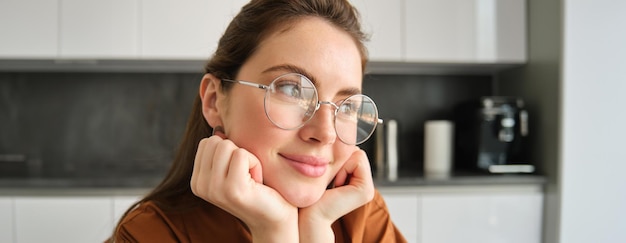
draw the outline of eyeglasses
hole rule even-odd
[[[353,145],[357,145],[366,141],[373,133],[378,123],[382,123],[382,120],[378,118],[378,110],[373,100],[365,95],[359,94],[353,95],[343,100],[337,104],[329,101],[318,101],[318,94],[314,85],[306,76],[296,73],[289,73],[277,77],[268,85],[261,84],[247,81],[224,79],[221,81],[231,82],[259,88],[265,90],[264,105],[265,113],[268,119],[276,126],[285,130],[292,130],[300,128],[312,118],[321,105],[330,105],[334,107],[334,123],[335,131],[339,139],[346,144]]]

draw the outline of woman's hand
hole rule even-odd
[[[334,242],[334,236],[330,225],[339,218],[373,199],[375,192],[369,161],[365,152],[361,149],[355,148],[354,152],[337,174],[334,181],[334,188],[326,190],[320,200],[310,207],[300,209],[299,216],[299,220],[300,242]]]
[[[238,147],[230,140],[224,139],[225,135],[221,134],[202,139],[199,143],[190,184],[192,190],[195,195],[219,207],[242,220],[250,228],[254,241],[281,242],[298,241],[298,231],[297,224],[298,212],[297,208],[288,203],[278,192],[267,186],[263,185],[262,168],[258,158],[246,150]]]

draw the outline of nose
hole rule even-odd
[[[313,116],[299,131],[301,138],[306,141],[317,142],[324,144],[331,144],[335,142],[337,138],[334,121],[335,117],[335,112],[337,107],[334,103],[325,101],[320,101],[317,109]],[[329,106],[322,106],[327,105]]]

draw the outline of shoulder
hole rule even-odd
[[[375,190],[375,194],[373,199],[369,202],[371,203],[378,207],[386,208],[386,204],[382,195],[378,190]]]
[[[387,207],[385,203],[384,199],[377,189],[373,198],[373,199],[364,205],[343,216],[342,219],[343,222],[352,227],[365,227],[369,224],[384,224],[390,220],[390,218]]]
[[[172,242],[177,241],[186,241],[180,237],[185,235],[176,227],[178,221],[175,215],[166,213],[154,203],[149,201],[140,204],[131,211],[121,220],[115,233],[117,238],[128,240],[144,242],[142,241],[150,242],[154,240],[159,240],[170,239]]]
[[[381,193],[377,190],[375,190],[375,192],[374,196],[372,200],[362,207],[362,209],[371,212],[381,211],[380,210],[387,212],[388,211],[386,203]]]
[[[387,206],[383,197],[377,189],[376,191],[374,197],[371,201],[361,207],[346,215],[342,219],[343,226],[352,240],[358,242],[407,242],[402,235],[392,222]]]
[[[135,223],[139,221],[145,221],[149,219],[151,220],[157,218],[164,217],[165,213],[154,203],[150,201],[144,202],[138,205],[127,214],[123,219],[121,223],[124,224],[131,224]]]
[[[116,238],[123,242],[201,242],[211,239],[217,242],[249,242],[251,237],[244,224],[232,215],[216,206],[205,202],[201,204],[194,204],[187,201],[179,201],[162,206],[160,204],[149,201],[139,205],[126,215],[119,225],[116,231]]]
[[[335,235],[339,237],[337,242],[406,242],[391,220],[387,206],[383,197],[377,189],[373,199],[364,205],[345,215],[334,225]]]

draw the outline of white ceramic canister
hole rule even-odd
[[[424,129],[424,175],[428,178],[445,178],[449,177],[451,172],[453,152],[454,126],[453,122],[448,120],[430,120],[425,122]]]

